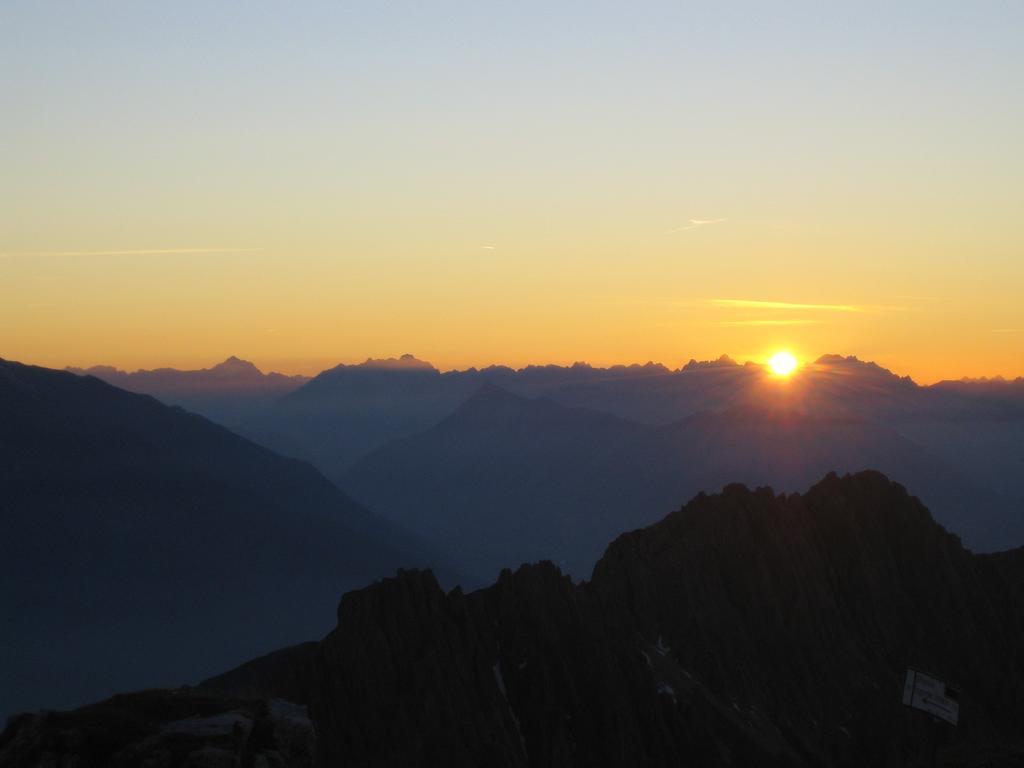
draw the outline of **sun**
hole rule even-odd
[[[776,375],[784,377],[793,373],[798,364],[796,359],[789,351],[779,351],[772,356],[768,361],[772,372]]]

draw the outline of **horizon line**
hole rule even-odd
[[[413,360],[424,363],[440,374],[482,371],[492,368],[507,368],[518,373],[531,368],[553,367],[567,369],[577,366],[606,371],[617,368],[627,368],[660,367],[670,374],[682,373],[687,365],[695,362],[699,364],[717,363],[743,368],[747,366],[766,367],[768,355],[762,360],[747,358],[741,361],[727,354],[714,358],[699,360],[692,358],[674,368],[659,361],[649,360],[645,362],[593,364],[583,360],[568,362],[537,362],[520,365],[497,363],[444,367],[438,367],[426,360],[410,355]],[[293,369],[290,373],[275,370],[273,362],[265,368],[246,358],[235,354],[202,367],[175,367],[171,364],[151,367],[123,368],[111,364],[65,365],[53,370],[69,370],[87,372],[96,368],[108,368],[125,375],[158,371],[194,372],[210,370],[232,359],[252,363],[262,375],[277,374],[292,378],[299,377],[311,379],[323,373],[341,367],[359,367],[371,363],[382,363],[400,360],[402,356],[394,357],[366,358],[358,361],[340,362],[317,369],[308,368],[300,372]],[[821,359],[832,357],[867,365],[875,365],[895,376],[909,379],[918,386],[926,387],[942,382],[999,380],[1012,381],[1024,379],[1024,375],[1009,375],[999,374],[972,376],[942,377],[923,383],[909,375],[900,374],[894,369],[873,360],[863,359],[855,355],[845,355],[834,353],[824,353],[800,362],[799,369],[805,369],[820,364]],[[723,357],[732,362],[722,362]]]

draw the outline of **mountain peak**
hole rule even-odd
[[[723,354],[718,358],[714,360],[697,361],[696,359],[691,358],[689,362],[681,368],[682,371],[688,371],[708,369],[732,367],[737,367],[740,365],[736,361],[727,354]]]
[[[522,409],[527,407],[532,400],[513,393],[492,381],[486,381],[456,409],[455,414],[492,414],[499,409]]]
[[[232,355],[222,362],[214,366],[209,370],[212,372],[227,373],[233,375],[252,373],[262,376],[262,372],[250,361],[244,360]]]
[[[414,355],[407,353],[397,358],[368,358],[362,363],[352,367],[383,370],[432,371],[438,370],[431,363],[418,359]]]
[[[996,567],[963,549],[904,488],[879,473],[830,474],[804,494],[774,494],[770,488],[729,485],[720,493],[700,495],[661,522],[623,534],[610,545],[587,584],[576,584],[549,561],[502,571],[493,587],[445,594],[429,572],[408,570],[343,597],[335,630],[316,645],[305,645],[260,659],[201,685],[224,695],[252,691],[309,702],[321,752],[339,764],[412,764],[423,753],[449,765],[478,765],[481,749],[465,749],[465,733],[479,734],[493,765],[524,765],[524,743],[538,754],[568,754],[567,764],[600,764],[624,744],[641,745],[652,764],[675,764],[683,754],[701,765],[878,765],[910,743],[927,743],[927,719],[907,714],[898,692],[908,663],[952,675],[972,694],[970,717],[942,737],[964,755],[1020,729],[1021,705],[1013,693],[1021,656],[1019,612],[1008,589],[1020,578],[1019,555],[1011,553]],[[368,741],[364,735],[396,720],[404,723],[393,739]],[[836,745],[821,753],[823,711],[843,713],[828,726]],[[563,713],[553,727],[550,711]],[[1001,702],[985,709],[979,701]]]
[[[906,383],[913,384],[913,380],[908,376],[900,376],[872,361],[864,361],[853,355],[847,356],[836,354],[824,354],[817,359],[814,364],[820,367],[878,376]]]

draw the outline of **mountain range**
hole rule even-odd
[[[443,372],[407,353],[399,358],[371,359],[356,365],[339,365],[310,379],[261,373],[250,363],[233,358],[205,371],[139,371],[130,375],[108,367],[70,370],[88,373],[129,390],[143,392],[223,422],[218,406],[197,398],[196,393],[230,393],[243,402],[230,425],[280,451],[310,460],[330,477],[341,476],[357,459],[392,439],[414,434],[435,425],[486,383],[526,397],[548,397],[564,405],[600,410],[639,423],[664,425],[697,413],[746,406],[776,408],[813,415],[846,416],[885,422],[913,432],[920,424],[966,424],[985,432],[986,425],[1024,422],[1024,379],[966,379],[921,386],[874,363],[832,354],[822,356],[788,379],[774,376],[758,363],[740,364],[726,356],[710,361],[691,361],[675,370],[656,363],[598,368],[580,362],[569,366],[543,365],[514,369],[503,366]],[[269,397],[247,402],[246,394],[257,390]]]
[[[178,683],[211,673],[235,661],[329,630],[327,611],[341,592],[413,564],[447,566],[420,542],[365,510],[308,464],[275,454],[202,417],[117,388],[97,379],[0,360],[0,714],[37,705],[75,705],[122,688]]]
[[[827,354],[784,379],[758,365],[731,360],[691,361],[675,370],[656,363],[596,369],[590,365],[502,367],[443,372],[411,355],[331,368],[278,397],[256,401],[237,398],[235,415],[222,423],[277,452],[308,461],[380,515],[454,547],[475,584],[485,583],[503,566],[549,557],[575,576],[585,576],[611,535],[657,519],[678,500],[734,480],[795,490],[825,471],[878,468],[905,479],[943,522],[974,550],[990,551],[1024,543],[1024,495],[1016,479],[1024,474],[1024,385],[1021,380],[961,380],[921,386],[878,365],[853,358]],[[184,401],[184,391],[164,399]]]
[[[940,522],[960,534],[972,549],[991,551],[1024,540],[1024,505],[971,481],[956,466],[934,455],[885,424],[844,415],[810,415],[805,412],[749,406],[700,413],[664,426],[641,424],[590,409],[565,407],[548,398],[525,398],[488,385],[441,422],[423,433],[394,441],[363,458],[340,480],[350,493],[383,516],[458,553],[466,569],[484,584],[503,568],[541,559],[553,559],[566,573],[586,578],[607,542],[620,532],[653,523],[680,500],[734,481],[793,492],[831,470],[846,472],[874,467],[905,480],[933,510]]]
[[[599,560],[589,581],[574,583],[549,562],[503,571],[493,585],[475,592],[443,591],[429,571],[408,571],[342,597],[334,630],[323,639],[281,650],[187,689],[124,695],[78,711],[18,716],[0,737],[0,764],[17,768],[46,764],[123,766],[158,760],[164,766],[244,763],[257,755],[269,765],[434,766],[816,766],[820,767],[924,765],[933,751],[940,766],[1012,766],[1024,761],[1022,677],[1024,673],[1024,548],[995,555],[972,555],[904,487],[873,471],[843,477],[831,473],[804,493],[784,494],[732,484],[716,495],[702,494],[652,526],[618,536]],[[927,715],[901,704],[906,668],[926,670],[960,690],[958,726],[935,725]]]
[[[263,373],[253,363],[232,356],[208,369],[186,370],[167,368],[129,372],[110,366],[96,366],[84,368],[67,367],[67,371],[80,375],[91,375],[127,391],[151,395],[169,405],[177,405],[206,416],[220,423],[228,424],[245,420],[256,410],[309,381],[306,376],[289,376],[275,372]]]

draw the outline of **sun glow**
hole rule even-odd
[[[787,351],[779,351],[772,356],[768,361],[772,372],[776,375],[784,377],[788,376],[794,372],[798,364],[796,359],[792,354]]]

